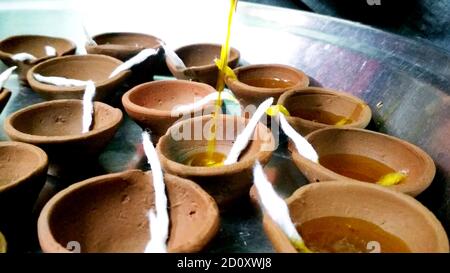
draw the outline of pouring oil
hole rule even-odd
[[[215,104],[215,110],[213,114],[213,122],[211,128],[211,136],[208,142],[207,152],[206,156],[209,160],[204,160],[205,155],[201,154],[197,155],[199,159],[194,162],[202,162],[207,164],[207,166],[216,166],[221,164],[224,160],[220,161],[216,161],[222,157],[217,157],[216,146],[216,130],[217,126],[218,118],[221,113],[222,101],[221,94],[225,86],[224,80],[225,74],[225,70],[227,66],[230,48],[230,38],[232,22],[233,17],[236,7],[238,0],[230,0],[230,9],[228,15],[227,31],[225,43],[222,45],[219,63],[220,64],[219,69],[218,78],[216,88],[219,93],[218,98]]]

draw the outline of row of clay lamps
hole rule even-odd
[[[171,202],[171,219],[178,224],[173,224],[169,244],[169,251],[200,251],[217,232],[218,222],[217,202],[220,208],[225,208],[247,193],[252,184],[252,166],[257,159],[263,164],[268,162],[275,147],[273,136],[266,126],[259,124],[253,139],[236,164],[211,168],[188,166],[182,163],[191,154],[206,151],[207,139],[195,140],[188,134],[188,140],[175,141],[173,136],[185,137],[184,128],[203,128],[210,120],[211,116],[201,116],[175,123],[176,119],[167,117],[174,105],[192,103],[194,97],[203,97],[216,91],[209,85],[180,80],[153,82],[138,85],[123,96],[123,104],[128,114],[142,126],[151,129],[160,139],[157,148],[163,168],[168,174],[166,178]],[[434,174],[434,164],[420,149],[403,141],[377,133],[350,127],[364,128],[371,119],[370,109],[362,100],[341,92],[316,88],[307,88],[309,81],[304,73],[294,68],[282,65],[251,65],[235,69],[237,80],[226,79],[227,84],[240,100],[242,106],[256,104],[269,96],[275,96],[291,113],[296,111],[291,108],[312,106],[330,111],[337,115],[350,116],[352,121],[341,128],[293,117],[288,120],[295,129],[303,134],[313,132],[307,136],[320,155],[339,149],[344,153],[362,153],[370,157],[387,142],[391,145],[386,147],[378,159],[390,164],[396,169],[408,168],[410,182],[406,181],[393,189],[415,195],[421,192],[430,184]],[[39,238],[44,251],[65,251],[68,241],[77,240],[83,244],[82,251],[91,252],[141,251],[148,240],[148,221],[144,214],[151,206],[152,191],[149,187],[150,176],[139,171],[135,173],[122,173],[95,177],[74,185],[54,197],[45,207],[39,220]],[[122,118],[121,111],[99,102],[95,103],[94,127],[88,134],[80,134],[82,105],[80,100],[57,100],[27,107],[9,116],[5,123],[5,131],[11,139],[34,144],[45,150],[52,162],[65,162],[71,154],[69,162],[78,163],[87,158],[95,158],[114,135]],[[33,72],[84,80],[99,75],[95,80],[99,91],[108,74],[122,61],[103,55],[88,55],[57,58],[43,62],[30,69],[28,76]],[[170,70],[178,78],[191,78],[213,84],[218,71],[212,61],[218,54],[221,46],[205,44],[207,54],[195,49],[189,56],[189,46],[177,52],[189,68],[182,72]],[[311,183],[332,180],[343,180],[319,165],[309,162],[293,151],[293,160]],[[227,134],[228,123],[242,130],[248,120],[244,117],[222,115],[219,120],[218,131]],[[275,77],[290,83],[284,87],[275,86],[271,88],[252,86],[250,80]],[[124,49],[94,37],[103,47],[88,48],[89,52],[112,55]],[[217,143],[217,151],[227,154],[240,130]],[[57,70],[45,70],[56,65],[58,60],[63,63],[82,64],[71,72],[62,72],[66,66],[61,65]],[[170,180],[177,179],[169,173],[183,178],[188,189],[172,186]],[[121,40],[118,34],[108,34],[103,39],[114,39],[117,45],[133,39],[129,37]],[[116,239],[104,244],[110,234],[104,238],[101,234],[106,227]],[[239,52],[233,49],[229,65],[237,64]],[[182,241],[186,234],[179,230],[192,231],[194,235],[191,241]],[[113,80],[123,81],[130,73],[126,71]],[[103,204],[98,212],[92,209],[93,201]],[[183,200],[176,199],[177,191],[190,194],[183,195]],[[32,77],[27,77],[33,90],[39,90],[34,84]],[[402,159],[397,158],[409,151],[411,155]],[[203,62],[208,62],[208,69],[201,70]],[[80,203],[84,204],[82,210],[72,205]],[[369,145],[362,145],[367,138],[372,138]],[[363,183],[349,183],[349,189]],[[302,105],[302,96],[311,102]],[[442,248],[431,248],[426,251],[442,251]],[[83,189],[93,189],[88,196]],[[64,90],[61,94],[71,94],[70,90]],[[197,113],[181,113],[192,117]],[[96,67],[96,71],[88,70],[89,66]],[[333,146],[334,139],[339,140],[338,145]],[[132,228],[127,228],[128,223],[135,223]],[[438,238],[444,238],[438,228]],[[196,187],[192,181],[200,185],[203,189]],[[37,92],[45,93],[46,87]],[[414,168],[423,164],[423,169]],[[61,97],[46,96],[51,99]],[[24,175],[18,172],[16,177]],[[383,190],[390,193],[395,191]]]

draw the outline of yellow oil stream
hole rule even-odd
[[[218,81],[217,79],[216,89],[219,93],[218,98],[215,104],[215,110],[213,114],[213,123],[211,129],[211,136],[208,141],[208,145],[207,149],[208,155],[211,161],[214,161],[214,156],[216,149],[216,131],[218,118],[221,112],[222,101],[221,97],[221,93],[225,86],[224,79],[227,66],[230,48],[230,39],[231,29],[234,12],[235,12],[238,0],[230,0],[230,9],[228,14],[228,18],[226,39],[221,49],[220,59],[217,64],[219,66]],[[220,162],[207,162],[207,166],[213,166]]]

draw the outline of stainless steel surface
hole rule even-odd
[[[374,120],[370,128],[403,138],[421,147],[433,157],[438,167],[438,173],[432,186],[418,198],[434,212],[450,232],[450,126],[450,55],[428,44],[420,43],[357,24],[299,11],[245,3],[239,3],[232,36],[232,45],[240,50],[244,63],[285,63],[303,70],[313,79],[315,84],[346,91],[365,99],[373,110]],[[100,5],[91,5],[92,10],[86,10],[87,6],[73,6],[67,1],[33,1],[34,5],[28,6],[21,1],[8,5],[14,1],[0,3],[0,38],[19,33],[37,33],[69,37],[82,46],[84,42],[80,20],[92,19],[88,27],[92,34],[105,31],[125,30],[147,32],[160,37],[176,47],[187,43],[203,41],[221,42],[224,31],[223,26],[214,14],[221,12],[215,5],[219,1],[175,1],[171,0],[145,7],[139,1],[127,1],[126,9],[114,3],[101,13],[96,13]],[[236,210],[223,215],[221,229],[208,251],[213,252],[270,252],[272,249],[262,230],[258,213],[245,203],[236,205]],[[134,166],[147,167],[140,162],[141,155],[137,155],[140,128],[132,121],[126,117],[116,136],[99,158],[102,172],[117,172]],[[270,177],[278,182],[278,190],[285,196],[306,181],[291,162],[283,144],[266,168]],[[19,85],[15,79],[10,79],[5,86],[14,91],[11,100],[0,117],[1,124],[7,115],[19,109],[42,100],[28,88]],[[50,177],[46,187],[50,194],[62,187],[61,182]],[[125,22],[121,18],[134,12],[139,15],[126,17],[131,19]],[[0,140],[8,139],[0,127]],[[144,18],[132,19],[148,13]],[[183,16],[188,10],[190,15]]]

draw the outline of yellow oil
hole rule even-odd
[[[210,167],[221,166],[225,160],[227,156],[223,154],[215,151],[213,153],[209,153],[208,151],[205,152],[203,152],[194,154],[186,159],[184,163],[186,165],[198,167]]]
[[[320,156],[319,163],[326,168],[334,172],[347,177],[362,181],[373,183],[377,182],[387,174],[395,173],[396,171],[390,167],[378,161],[364,156],[351,154],[327,154],[329,155]]]
[[[344,125],[349,124],[353,122],[354,121],[350,118],[344,117],[346,116],[337,115],[328,111],[321,110],[317,109],[308,109],[302,108],[304,109],[296,109],[293,111],[291,111],[291,115],[304,119],[324,124],[331,125]]]
[[[230,7],[228,15],[227,31],[225,43],[221,46],[221,53],[219,63],[220,64],[216,89],[219,93],[218,98],[215,105],[215,110],[213,114],[213,122],[211,128],[211,136],[209,140],[208,139],[207,155],[212,160],[215,154],[216,148],[216,131],[218,116],[220,115],[222,103],[221,94],[225,86],[224,78],[225,76],[225,70],[228,64],[228,60],[230,48],[230,43],[231,29],[234,12],[236,8],[238,0],[230,0]]]
[[[240,81],[246,84],[254,87],[267,88],[288,88],[294,86],[294,82],[288,80],[276,78],[249,78],[247,79],[240,79]]]
[[[411,252],[409,248],[405,242],[396,236],[387,232],[378,226],[365,220],[355,218],[330,216],[313,219],[297,226],[297,229],[301,235],[307,247],[313,252],[328,253],[363,253],[367,252],[402,253],[407,253]]]

